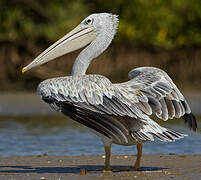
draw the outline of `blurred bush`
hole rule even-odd
[[[164,67],[164,62],[169,65],[167,69],[172,67],[173,58],[169,56],[175,56],[175,50],[185,49],[182,53],[178,55],[180,65],[185,64],[189,68],[189,62],[181,63],[182,59],[187,59],[186,56],[192,56],[192,51],[196,50],[197,54],[190,58],[196,57],[191,62],[192,68],[200,57],[200,52],[199,48],[201,44],[201,0],[171,0],[167,1],[163,0],[114,0],[116,1],[100,0],[93,1],[87,0],[75,0],[73,1],[67,0],[0,0],[0,54],[2,63],[0,67],[0,80],[1,84],[8,84],[8,87],[22,88],[26,85],[27,90],[34,86],[27,87],[29,81],[38,83],[41,78],[41,74],[37,72],[29,74],[22,78],[19,71],[22,66],[28,63],[27,59],[32,59],[48,46],[61,37],[79,23],[84,18],[90,14],[96,12],[111,12],[119,15],[120,21],[118,35],[115,39],[115,43],[114,48],[120,46],[132,52],[132,48],[137,47],[149,51],[149,55],[156,53],[153,48],[161,49],[165,54],[173,52],[162,62],[160,57],[155,65]],[[184,77],[192,77],[196,79],[201,70],[191,76],[187,73]],[[113,49],[110,54],[113,59],[119,54]],[[106,75],[114,77],[107,69],[103,70]],[[64,63],[61,62],[62,66],[60,67],[65,73]],[[122,67],[121,73],[125,71],[125,67]],[[134,65],[142,65],[139,58],[139,63]],[[181,58],[183,54],[186,58]],[[55,64],[51,67],[55,69]],[[186,52],[189,48],[190,52]],[[139,52],[136,49],[135,53]],[[18,85],[13,85],[13,83]],[[5,89],[1,87],[0,89]]]
[[[41,43],[41,39],[45,43],[54,41],[77,24],[90,13],[95,12],[112,12],[120,15],[119,38],[119,42],[125,43],[125,40],[134,46],[144,45],[161,46],[159,47],[169,48],[185,46],[199,46],[201,43],[201,0],[171,0],[167,1],[161,0],[117,0],[113,1],[101,0],[94,1],[84,0],[76,0],[72,1],[68,0],[6,0],[0,0],[0,5],[1,9],[0,14],[0,41],[13,41],[30,40],[35,43]]]
[[[191,0],[193,1],[185,0],[171,0],[167,1],[161,0],[137,0],[133,1],[131,0],[129,1],[122,1],[122,13],[121,11],[122,19],[120,25],[120,37],[126,38],[137,45],[140,44],[147,45],[158,46],[166,48],[172,48],[186,46],[199,46],[201,43],[201,1],[197,0]]]

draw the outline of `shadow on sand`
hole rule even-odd
[[[0,166],[0,170],[0,174],[3,173],[72,173],[79,174],[82,169],[86,169],[88,172],[97,173],[104,172],[102,171],[104,167],[105,166],[87,165],[79,165],[81,166],[71,167],[41,167],[23,166]],[[113,172],[120,172],[129,171],[130,167],[128,166],[111,166],[111,167],[113,170]],[[142,167],[137,171],[150,171],[150,172],[154,171],[158,171],[167,169],[169,168],[153,167]],[[1,168],[8,168],[10,169],[2,170],[1,170]],[[134,171],[133,169],[132,171]]]

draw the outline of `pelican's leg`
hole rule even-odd
[[[135,170],[138,170],[140,168],[140,164],[142,153],[142,144],[137,144],[137,157],[134,167]]]
[[[111,149],[111,145],[107,146],[105,146],[105,165],[104,170],[107,171],[111,171],[110,164]]]
[[[104,146],[105,148],[105,165],[104,169],[98,169],[88,170],[89,171],[101,171],[105,172],[108,171],[112,171],[112,169],[110,167],[110,163],[111,149],[111,143],[110,145],[106,145]],[[80,175],[86,175],[87,170],[85,170],[87,169],[83,169],[80,171]]]

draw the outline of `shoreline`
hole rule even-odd
[[[135,162],[136,156],[134,155],[112,155],[111,160],[111,167],[117,172],[104,172],[98,171],[103,168],[104,162],[104,156],[102,155],[88,156],[84,155],[78,156],[57,156],[39,155],[37,156],[16,156],[8,157],[4,158],[0,157],[0,179],[9,179],[16,180],[27,179],[25,180],[40,179],[46,180],[53,179],[74,179],[89,180],[104,179],[117,180],[124,179],[128,180],[133,179],[158,179],[162,180],[175,179],[190,179],[192,180],[201,178],[201,155],[142,155],[141,171],[123,171],[118,169],[129,168]],[[79,172],[83,169],[88,169],[87,174],[81,176]]]

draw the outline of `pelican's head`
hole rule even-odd
[[[28,65],[22,69],[23,73],[33,68],[34,67],[41,65],[47,62],[63,55],[71,52],[81,48],[89,44],[99,37],[104,33],[110,41],[112,40],[117,28],[118,24],[118,19],[116,15],[108,14],[110,13],[99,13],[95,14],[92,14],[86,18],[76,27],[71,31],[48,48],[37,57]]]

